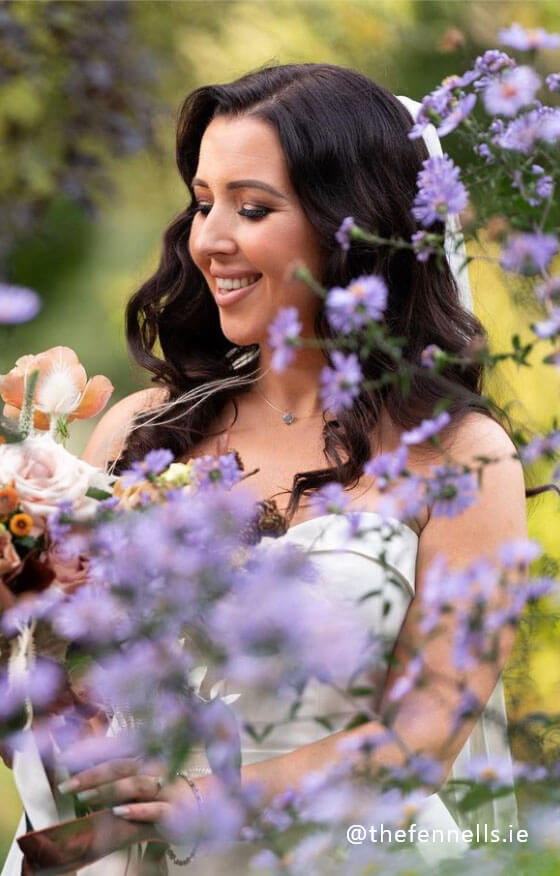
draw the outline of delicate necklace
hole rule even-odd
[[[257,392],[270,407],[282,414],[282,420],[286,425],[290,425],[298,420],[322,416],[322,413],[309,415],[302,417],[297,416],[292,412],[288,410],[284,410],[271,403],[257,387],[255,388]]]

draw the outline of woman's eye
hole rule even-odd
[[[269,208],[261,207],[255,208],[243,208],[238,211],[240,215],[248,219],[257,220],[263,218],[271,212],[272,212]],[[194,205],[194,211],[200,213],[204,216],[208,215],[211,209],[212,205],[205,202],[199,202]]]

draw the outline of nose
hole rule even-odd
[[[225,209],[220,210],[215,204],[205,217],[200,216],[194,219],[190,235],[190,247],[193,257],[200,262],[208,260],[216,255],[223,254],[232,255],[238,250],[234,235],[231,230],[231,216],[228,217]]]

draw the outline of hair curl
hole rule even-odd
[[[241,348],[231,343],[221,330],[217,308],[205,280],[189,255],[188,242],[194,212],[191,181],[195,175],[203,133],[214,116],[259,118],[274,127],[283,149],[290,179],[305,214],[318,233],[324,270],[318,279],[324,287],[345,286],[355,277],[376,272],[385,279],[389,292],[385,318],[391,335],[403,338],[402,356],[418,366],[422,350],[430,343],[461,357],[487,337],[479,320],[461,304],[458,289],[447,260],[419,262],[411,250],[383,247],[356,240],[347,252],[336,243],[335,234],[345,216],[353,216],[356,224],[385,238],[401,237],[409,241],[418,227],[411,212],[419,169],[428,154],[423,140],[408,140],[412,116],[390,92],[358,71],[334,65],[307,63],[263,67],[230,83],[197,88],[183,102],[178,121],[176,156],[180,174],[191,194],[191,204],[167,227],[158,269],[131,298],[126,311],[127,338],[132,357],[153,375],[152,383],[167,389],[168,402],[137,416],[115,471],[121,471],[155,447],[168,447],[176,457],[187,457],[231,400],[237,417],[236,397],[251,388],[259,358],[259,345]],[[291,519],[303,495],[333,480],[355,487],[372,452],[370,439],[383,407],[396,425],[407,430],[433,414],[434,405],[445,396],[454,419],[472,408],[491,415],[482,394],[483,365],[473,361],[465,365],[449,364],[439,376],[420,367],[414,371],[407,393],[396,383],[361,392],[353,407],[329,422],[323,415],[324,454],[329,467],[295,474],[287,513]],[[396,367],[392,359],[377,349],[361,365],[366,380],[375,380]],[[315,320],[315,335],[325,340],[333,337],[321,302]],[[163,354],[161,358],[153,351],[158,340]]]

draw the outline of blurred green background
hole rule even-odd
[[[127,358],[122,316],[127,298],[156,266],[163,229],[184,205],[187,194],[174,165],[175,117],[184,96],[197,85],[232,79],[265,63],[326,62],[358,68],[396,93],[420,99],[450,73],[462,73],[481,52],[496,45],[497,30],[514,22],[558,30],[558,0],[507,2],[407,0],[224,2],[27,2],[19,0],[0,7],[0,268],[4,280],[32,287],[43,297],[44,309],[36,321],[1,336],[0,373],[8,370],[18,356],[60,344],[75,348],[89,375],[104,373],[115,383],[114,401],[148,383]],[[559,631],[550,612],[523,630],[505,679],[511,720],[529,711],[556,711],[560,688]],[[492,377],[490,389],[518,423],[536,433],[547,430],[558,411],[559,371],[544,366],[521,369],[509,364]],[[514,298],[499,273],[481,261],[470,266],[476,312],[490,333],[492,350],[508,349],[514,332],[530,340],[531,304]],[[542,541],[548,553],[546,572],[556,574],[560,557],[557,496],[551,492],[528,503],[531,535]],[[0,861],[18,818],[18,806],[8,770],[0,771]],[[70,448],[79,453],[94,426],[92,422],[73,424]],[[560,52],[544,52],[537,62],[541,74],[560,70]],[[551,471],[544,463],[532,472],[533,483],[542,483]],[[452,136],[444,146],[454,156]]]

